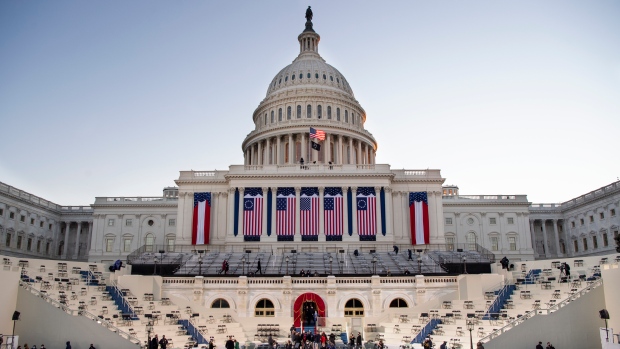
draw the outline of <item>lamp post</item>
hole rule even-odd
[[[376,267],[377,259],[376,254],[375,257],[374,255],[372,259],[373,269],[373,275],[376,275]]]
[[[467,330],[469,331],[470,335],[470,349],[473,349],[473,344],[472,333],[475,324],[473,320],[467,320],[466,322]]]
[[[462,257],[463,265],[464,274],[467,274],[466,265],[466,257],[464,256]]]
[[[422,259],[419,255],[417,258],[418,268],[418,274],[422,274],[421,271],[421,265]]]
[[[153,275],[157,275],[157,263],[158,257],[156,256],[154,256],[154,271]]]
[[[330,254],[329,258],[330,270],[330,275],[332,275],[333,274],[332,269],[333,258]]]
[[[242,262],[242,272],[244,276],[245,274],[245,262],[246,260],[245,255],[244,255],[241,260]]]
[[[289,273],[288,269],[289,263],[289,256],[287,256],[285,260],[286,260],[287,267],[286,268],[286,275],[290,274]]]
[[[201,269],[203,262],[203,255],[201,254],[199,254],[198,261],[199,269],[199,273],[197,274],[201,275],[202,274]]]
[[[149,321],[146,326],[146,330],[148,335],[148,338],[147,347],[150,347],[151,339],[151,333],[153,330],[153,325],[151,321]]]

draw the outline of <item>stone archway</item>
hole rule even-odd
[[[316,309],[319,318],[324,318],[326,315],[326,308],[324,300],[318,295],[314,293],[304,293],[296,298],[293,308],[294,312],[294,327],[302,327],[303,321],[304,305],[309,303],[313,303],[316,305]]]

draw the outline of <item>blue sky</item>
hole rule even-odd
[[[303,30],[305,8],[312,4],[315,30],[322,36],[318,52],[345,75],[368,116],[366,126],[379,142],[377,162],[408,169],[440,168],[447,184],[458,184],[462,194],[527,194],[532,202],[559,202],[614,182],[620,174],[619,148],[620,112],[620,2],[616,1],[247,1],[0,1],[0,131],[3,147],[0,157],[0,181],[63,205],[90,205],[96,196],[157,196],[164,186],[172,186],[180,170],[227,169],[230,164],[242,164],[241,142],[253,128],[251,117],[274,75],[298,55],[297,35]]]

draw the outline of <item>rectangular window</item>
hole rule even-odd
[[[114,219],[108,219],[108,226],[114,226]]]
[[[34,225],[35,221],[35,219],[33,218],[30,219],[30,224],[33,225]]]
[[[512,217],[508,217],[507,219],[507,223],[510,224],[514,224],[514,218]]]
[[[4,209],[2,208],[0,208],[0,216],[3,216],[4,212]]]
[[[616,210],[615,209],[611,209],[610,212],[611,216],[615,216],[616,214]]]
[[[168,221],[168,225],[171,226],[176,226],[176,219],[169,219]]]
[[[510,251],[516,251],[517,249],[516,237],[508,237],[509,247]]]
[[[593,216],[589,216],[589,220],[590,222],[594,222],[594,217]]]
[[[175,239],[173,238],[168,238],[167,241],[167,251],[170,252],[174,252],[175,246]]]
[[[499,249],[499,238],[495,236],[491,237],[490,238],[491,246],[491,250],[494,251],[498,251]]]
[[[38,240],[37,243],[36,252],[39,253],[41,252],[41,240]]]
[[[113,244],[114,240],[113,238],[106,238],[105,240],[106,252],[112,252],[113,248]]]
[[[614,239],[616,239],[617,238],[619,234],[618,230],[615,230],[614,233]]]
[[[131,245],[132,239],[128,238],[125,238],[123,241],[123,251],[126,252],[131,252]]]
[[[604,247],[608,247],[609,244],[608,239],[607,233],[603,233],[602,237],[603,239],[603,245]]]
[[[42,220],[39,225],[40,227],[41,228],[42,228],[44,224]]]
[[[582,218],[580,218],[580,224],[583,225],[584,225],[584,219]]]
[[[11,234],[6,233],[8,234],[6,234],[5,246],[10,247],[11,243],[11,238],[12,238]]]
[[[48,226],[48,229],[51,230],[52,229],[52,225],[51,222]]]
[[[587,238],[583,238],[583,248],[585,252],[586,250],[587,252],[588,248]]]
[[[32,240],[33,239],[29,238],[27,240],[27,251],[31,251],[32,249]]]
[[[600,219],[603,220],[605,218],[604,213],[605,212],[600,212],[599,215]]]
[[[132,226],[132,219],[126,219],[126,226]]]
[[[576,240],[572,241],[574,242],[574,252],[578,252],[579,251],[578,246],[578,241]]]
[[[22,247],[22,236],[18,236],[17,241],[17,249],[21,249]]]
[[[10,219],[14,219],[15,217],[15,213],[14,212],[10,212],[9,215],[9,217]]]
[[[445,218],[445,224],[448,225],[452,225],[452,218]]]
[[[573,220],[571,223],[571,227],[574,228],[575,228],[575,223]]]
[[[20,221],[23,222],[25,222],[25,215],[21,215],[20,217]]]
[[[491,225],[495,225],[496,223],[496,218],[492,217],[494,218],[490,218],[490,223]]]
[[[48,242],[46,243],[45,254],[49,254],[50,248],[50,243]]]
[[[593,249],[597,249],[598,247],[598,241],[597,236],[592,236],[593,248]]]
[[[448,251],[454,251],[454,246],[455,242],[454,241],[454,237],[446,237],[446,243],[447,247],[446,247]]]

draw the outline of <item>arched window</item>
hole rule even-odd
[[[364,308],[362,302],[359,300],[354,298],[347,301],[345,305],[344,314],[345,317],[359,317],[364,316]]]
[[[307,105],[307,118],[311,118],[312,116],[312,109],[311,105]]]
[[[288,80],[288,74],[285,78],[285,82],[289,81]]]
[[[281,122],[282,120],[282,108],[279,108],[278,113],[278,121]]]
[[[301,72],[299,75],[299,79],[303,79],[303,75]]]
[[[224,299],[218,298],[220,299],[216,299],[211,305],[211,308],[230,308],[230,306],[228,302]]]
[[[340,108],[337,108],[336,111],[336,120],[339,121],[341,120],[340,115]]]
[[[323,74],[323,79],[326,80],[326,74]]]
[[[274,123],[275,121],[274,112],[272,109],[271,114],[271,123]]]
[[[268,124],[267,123],[267,113],[265,113],[264,116],[264,125]]]
[[[262,299],[257,302],[257,304],[255,308],[255,316],[258,317],[274,317],[275,315],[275,309],[273,304],[270,300],[266,299]]]
[[[331,119],[331,106],[328,106],[327,109],[327,119]]]
[[[292,74],[291,77],[292,80],[295,80],[295,74]]]
[[[154,246],[154,238],[153,234],[150,233],[146,235],[145,240],[145,251],[148,252],[153,252]]]
[[[311,77],[311,73],[307,73],[307,78],[310,79]]]
[[[322,107],[323,106],[319,105],[317,107],[317,118],[320,119],[322,118]]]
[[[348,123],[348,112],[349,111],[345,110],[344,118],[344,122],[347,123]]]
[[[355,124],[356,117],[355,113],[352,113],[352,118],[351,118],[352,120],[352,124]]]
[[[287,108],[287,120],[291,120],[292,114],[292,108],[293,107],[289,106]]]
[[[391,308],[407,308],[408,306],[407,302],[403,299],[401,298],[397,298],[393,300],[392,300],[389,306]]]
[[[476,234],[473,232],[471,232],[467,234],[467,238],[468,250],[473,251],[475,251],[476,250],[477,238]]]
[[[301,105],[298,105],[297,107],[297,111],[296,116],[298,119],[301,118],[302,113],[302,109]]]
[[[317,73],[315,73],[315,78],[318,79],[319,79],[319,74]]]

